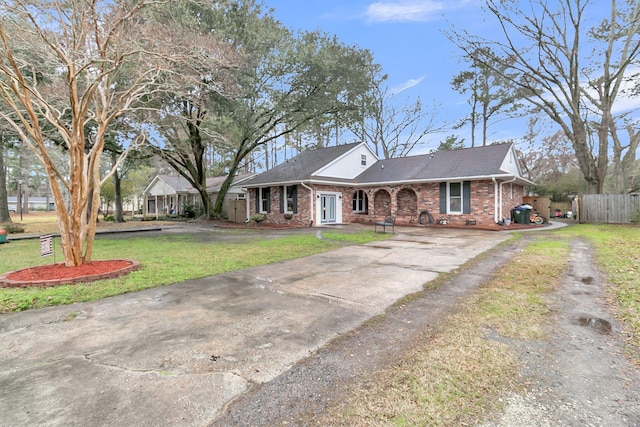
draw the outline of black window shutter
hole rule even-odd
[[[293,186],[292,192],[293,202],[293,213],[296,214],[297,214],[297,190],[298,186],[296,185],[297,186]]]
[[[285,187],[281,186],[280,185],[279,190],[280,198],[279,196],[280,202],[280,213],[284,213],[285,211],[285,200],[286,196],[285,191]]]
[[[441,182],[439,186],[439,190],[440,192],[439,196],[440,200],[440,214],[446,214],[447,210],[447,198],[446,191],[447,187],[446,182]]]
[[[462,193],[463,199],[463,213],[466,214],[470,214],[471,212],[471,185],[470,181],[463,181],[463,189]]]
[[[270,202],[271,201],[270,196],[270,189],[271,188],[267,187],[263,189],[263,194],[266,199],[266,209],[267,213],[270,213],[271,209]]]

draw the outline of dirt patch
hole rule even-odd
[[[571,244],[571,252],[569,256],[569,271],[563,279],[561,287],[549,296],[554,315],[554,322],[548,331],[546,340],[521,342],[513,341],[507,342],[510,347],[517,349],[523,364],[520,382],[526,386],[523,394],[506,396],[507,407],[499,420],[485,426],[490,427],[537,426],[640,426],[640,383],[638,370],[623,354],[625,342],[628,337],[615,317],[608,300],[606,279],[595,266],[592,249],[586,241],[574,240]]]
[[[488,336],[507,344],[519,353],[523,368],[517,381],[523,386],[524,393],[504,395],[505,411],[484,427],[549,426],[640,426],[640,383],[637,369],[623,355],[623,346],[627,337],[607,304],[605,280],[595,267],[591,248],[584,241],[572,241],[569,261],[570,269],[560,288],[548,296],[555,315],[545,339],[521,341]],[[217,426],[260,426],[283,425],[295,426],[330,425],[330,420],[322,419],[327,410],[348,398],[351,389],[366,387],[373,372],[396,365],[416,342],[436,332],[441,319],[458,310],[460,301],[491,278],[492,272],[512,259],[513,254],[534,237],[527,236],[511,246],[479,258],[437,289],[424,292],[411,301],[389,310],[387,315],[335,340],[268,383],[254,384],[249,392],[230,404],[212,425]]]

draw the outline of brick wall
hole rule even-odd
[[[336,186],[323,185],[314,187],[316,192],[341,192],[342,219],[343,223],[355,223],[372,224],[388,215],[396,216],[396,224],[403,225],[417,224],[420,213],[424,211],[429,212],[435,221],[446,220],[451,223],[464,223],[468,220],[475,221],[477,225],[494,224],[494,184],[491,180],[471,182],[471,214],[449,215],[439,213],[440,198],[439,183],[407,185],[398,188],[392,187],[370,187]],[[271,188],[271,212],[267,214],[266,224],[305,226],[311,225],[311,192],[299,184],[297,190],[297,213],[290,216],[280,212],[280,191],[278,187]],[[521,185],[505,184],[502,188],[502,197],[503,217],[508,217],[512,208],[522,203],[524,192]],[[353,196],[360,189],[366,193],[368,201],[368,213],[353,212]],[[255,190],[252,190],[250,199],[251,213],[255,213]],[[313,225],[319,224],[318,217],[313,217]],[[314,192],[313,209],[316,202]]]

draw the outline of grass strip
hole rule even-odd
[[[516,380],[519,370],[518,355],[506,345],[493,338],[497,335],[517,339],[537,339],[542,337],[549,311],[544,295],[557,287],[567,267],[565,262],[568,246],[566,242],[556,239],[532,243],[508,265],[501,269],[489,283],[479,290],[464,304],[460,312],[445,319],[438,333],[424,336],[396,367],[378,372],[371,378],[366,389],[357,389],[346,405],[331,409],[326,424],[331,425],[372,426],[412,426],[473,425],[498,412],[502,406],[500,398],[506,390],[517,388]]]
[[[608,285],[608,296],[618,311],[617,315],[624,322],[624,326],[630,337],[627,343],[626,352],[640,365],[640,226],[610,225],[603,224],[601,225],[578,225],[562,230],[561,235],[572,237],[582,237],[591,241],[596,247],[596,261],[598,265],[606,274]]]

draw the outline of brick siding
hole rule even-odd
[[[494,191],[495,187],[493,181],[471,181],[471,213],[456,215],[439,214],[440,198],[439,183],[432,183],[398,186],[400,187],[364,187],[342,186],[314,186],[314,198],[316,192],[333,192],[342,193],[342,198],[338,200],[342,207],[342,222],[371,224],[389,215],[395,216],[397,225],[408,225],[417,224],[420,213],[424,211],[429,212],[435,221],[446,220],[451,223],[466,223],[466,221],[474,221],[479,225],[494,224]],[[280,213],[280,188],[271,187],[271,212],[267,214],[266,224],[304,226],[315,225],[319,222],[316,216],[311,221],[310,190],[298,184],[297,189],[297,213],[290,216]],[[523,202],[524,190],[521,185],[505,184],[502,188],[502,217],[509,217],[511,209]],[[368,213],[353,212],[353,196],[359,190],[363,190],[368,197]],[[251,193],[250,203],[251,213],[255,213],[255,188]]]

